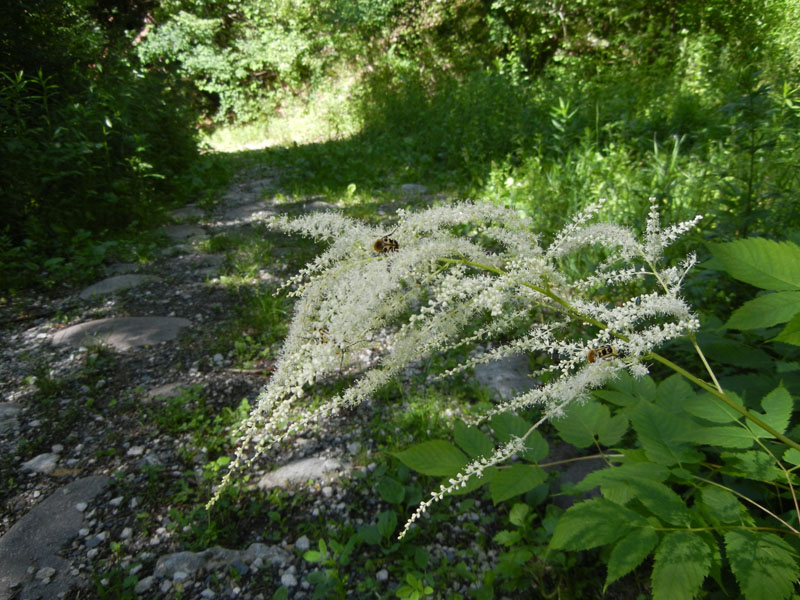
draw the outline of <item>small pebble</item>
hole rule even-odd
[[[125,539],[129,539],[132,535],[132,530],[130,527],[126,527],[121,531],[120,535],[120,539],[125,540]]]
[[[47,579],[48,580],[54,576],[56,572],[56,569],[49,567],[43,567],[36,572],[35,578],[39,580],[43,580]]]
[[[304,535],[297,539],[295,543],[295,547],[302,552],[309,550],[310,546],[310,542],[307,536]]]
[[[80,502],[75,505],[76,510],[80,512],[84,512],[88,506],[89,505],[85,502]]]
[[[286,572],[281,577],[281,584],[287,587],[295,587],[297,584],[297,580],[293,574]]]
[[[152,586],[154,582],[154,576],[147,576],[138,582],[135,587],[134,590],[136,594],[141,595],[149,591]]]
[[[123,496],[118,496],[109,501],[110,506],[119,507],[123,500]]]

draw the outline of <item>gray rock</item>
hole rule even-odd
[[[480,384],[490,389],[493,394],[503,400],[507,400],[518,394],[529,390],[536,386],[536,381],[529,376],[528,358],[524,354],[501,359],[490,363],[477,365],[474,369],[475,376]]]
[[[320,200],[316,200],[311,202],[304,205],[303,208],[306,212],[323,212],[337,210],[338,207],[330,203]]]
[[[116,264],[109,265],[105,267],[105,272],[108,276],[128,274],[132,273],[136,273],[139,269],[140,265],[136,263],[114,263]]]
[[[46,453],[38,455],[22,464],[21,468],[24,472],[51,473],[56,467],[58,460],[58,455],[50,453]]]
[[[19,428],[19,422],[17,417],[22,413],[23,409],[22,405],[11,403],[0,403],[0,434]]]
[[[148,576],[138,581],[134,589],[134,590],[137,595],[141,595],[146,593],[152,588],[155,578],[152,576]]]
[[[311,457],[293,462],[263,476],[258,483],[258,487],[263,490],[291,485],[303,484],[310,479],[321,479],[324,475],[341,467],[341,463],[336,459],[316,457]]]
[[[295,541],[295,548],[303,552],[309,550],[310,546],[310,541],[307,536],[303,535]]]
[[[287,572],[281,576],[281,584],[287,587],[295,587],[297,584],[297,580],[295,576],[291,573]]]
[[[180,208],[174,210],[170,213],[172,218],[179,221],[189,219],[196,219],[202,217],[204,213],[201,208],[194,204],[188,204]]]
[[[409,196],[426,194],[428,192],[428,188],[423,185],[415,183],[408,183],[400,185],[400,190],[404,195]]]
[[[170,225],[163,228],[163,231],[171,241],[178,243],[181,242],[188,242],[199,241],[207,237],[205,230],[199,226],[187,224]]]
[[[150,282],[161,280],[157,277],[149,275],[125,274],[110,277],[103,280],[86,288],[80,292],[79,297],[85,300],[89,299],[95,295],[103,295],[132,288]]]
[[[265,200],[248,204],[232,207],[225,211],[222,216],[222,220],[227,222],[244,223],[248,223],[258,221],[275,213],[272,210],[272,203]]]
[[[56,490],[44,500],[35,506],[11,527],[0,540],[0,600],[32,600],[39,597],[39,593],[27,588],[17,589],[30,579],[29,566],[36,565],[37,569],[52,568],[55,575],[47,589],[47,597],[55,598],[62,593],[66,594],[72,585],[81,587],[83,581],[71,574],[69,562],[57,555],[63,545],[76,536],[83,523],[83,515],[74,508],[78,502],[89,502],[107,487],[109,479],[104,476],[92,476],[76,480]]]
[[[190,385],[176,382],[162,385],[152,389],[147,393],[146,397],[149,401],[158,398],[162,398],[164,399],[176,397],[182,395],[189,386]]]
[[[191,322],[186,319],[174,317],[120,317],[100,319],[78,324],[64,329],[58,332],[53,336],[52,340],[55,345],[66,345],[77,347],[99,342],[105,343],[119,350],[127,350],[133,347],[147,345],[153,345],[161,342],[174,340],[182,328],[190,326]]]
[[[292,558],[291,554],[278,546],[271,546],[261,543],[252,543],[242,554],[242,560],[246,563],[250,564],[259,559],[262,563],[267,562],[282,565],[288,564]]]
[[[166,555],[159,558],[154,569],[154,576],[159,577],[172,578],[176,572],[183,572],[189,575],[193,575],[205,566],[205,562],[200,553],[195,553],[187,551],[183,551]]]

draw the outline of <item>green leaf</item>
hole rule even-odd
[[[529,505],[521,502],[513,505],[512,509],[509,512],[509,522],[518,527],[524,525],[526,516],[532,511]]]
[[[718,446],[725,448],[745,449],[751,447],[755,442],[754,436],[748,429],[738,426],[721,426],[717,427],[707,426],[700,426],[681,434],[680,439],[702,445]]]
[[[746,368],[759,369],[772,368],[773,358],[762,350],[731,338],[722,336],[711,332],[699,332],[697,336],[697,341],[709,361]]]
[[[726,324],[726,328],[742,330],[765,328],[789,321],[792,317],[800,311],[800,292],[791,291],[766,294],[746,302],[742,306],[735,310]]]
[[[380,534],[383,538],[387,538],[391,536],[396,528],[397,524],[397,513],[394,511],[384,511],[379,514],[378,517],[377,527]]]
[[[672,406],[685,404],[687,399],[693,400],[695,396],[693,389],[683,377],[676,373],[661,382],[658,386],[657,392],[658,404],[663,408],[668,408]]]
[[[454,438],[457,445],[473,459],[478,457],[491,455],[494,449],[494,445],[491,439],[483,433],[477,427],[465,425],[462,421],[456,421],[454,429]]]
[[[610,417],[609,409],[596,402],[591,401],[570,407],[565,416],[551,421],[559,432],[560,437],[566,442],[578,448],[583,448],[593,445],[598,424],[603,421],[607,421]]]
[[[717,397],[709,393],[702,393],[697,396],[696,402],[684,404],[684,409],[694,416],[716,423],[731,423],[738,420],[742,415],[730,407]],[[725,390],[725,395],[739,406],[743,406],[743,402],[735,393]]]
[[[526,449],[519,453],[520,458],[530,462],[537,463],[546,457],[549,453],[550,449],[547,442],[539,431],[534,430],[525,441]]]
[[[557,524],[550,542],[550,547],[558,549],[571,550],[584,550],[611,543],[617,540],[636,528],[649,527],[648,523],[641,515],[617,504],[602,498],[598,498],[578,503],[571,507],[562,515]]]
[[[513,437],[522,437],[530,429],[531,424],[516,415],[509,413],[501,413],[492,417],[490,421],[490,425],[497,437],[501,442],[506,443]]]
[[[679,441],[679,434],[691,426],[690,422],[657,406],[647,403],[642,403],[637,409],[632,419],[633,426],[639,436],[639,440],[648,458],[654,462],[668,466],[684,462],[694,463],[703,460],[703,455],[698,452],[687,442]]]
[[[651,528],[640,528],[632,531],[616,543],[611,552],[608,562],[608,570],[604,590],[613,582],[636,568],[651,552],[658,542],[658,534]]]
[[[622,414],[618,414],[599,425],[597,433],[599,441],[602,445],[608,447],[613,446],[619,442],[628,430],[629,424],[628,418]]]
[[[790,320],[786,327],[780,332],[780,334],[770,341],[775,341],[789,344],[797,346],[800,346],[800,313]]]
[[[779,386],[763,398],[761,405],[765,412],[762,414],[755,413],[759,418],[778,432],[782,434],[786,431],[793,409],[793,399],[787,390],[783,386]],[[753,433],[755,435],[762,438],[773,438],[774,436],[759,426],[748,421],[747,425]]]
[[[789,448],[783,455],[783,460],[791,464],[796,466],[800,465],[800,451],[793,448]]]
[[[651,479],[641,478],[631,478],[627,481],[635,491],[635,497],[658,518],[675,525],[689,525],[690,520],[689,511],[680,496],[664,484]]]
[[[782,242],[760,238],[748,238],[721,244],[709,244],[710,250],[726,271],[734,278],[760,288],[772,290],[800,290],[800,247],[791,242]]]
[[[714,486],[707,486],[701,489],[701,498],[702,502],[707,508],[710,515],[721,523],[734,523],[739,521],[743,506],[732,493],[724,489]]]
[[[774,481],[782,478],[782,473],[775,467],[775,463],[772,457],[762,450],[751,450],[743,452],[722,452],[721,457],[725,462],[721,470],[725,473],[748,478],[758,481]]]
[[[377,490],[381,498],[386,502],[392,504],[399,504],[403,500],[405,493],[405,489],[403,485],[391,477],[385,476],[378,481]]]
[[[622,505],[626,504],[636,496],[635,488],[629,483],[632,478],[645,478],[656,481],[663,481],[669,476],[669,472],[664,466],[653,463],[647,462],[645,463],[627,464],[595,471],[586,476],[581,482],[574,486],[573,490],[577,492],[587,492],[599,485],[603,496],[607,499]]]
[[[775,534],[742,530],[733,530],[724,534],[726,553],[732,570],[738,582],[743,595],[748,600],[779,600],[790,597],[794,589],[795,581],[800,574],[795,553],[791,546]]]
[[[470,460],[457,448],[448,442],[441,440],[430,440],[413,446],[402,452],[390,453],[410,468],[426,475],[451,477],[460,471]]]
[[[516,464],[506,468],[502,468],[495,472],[489,483],[489,490],[494,504],[504,501],[528,491],[543,483],[547,478],[547,473],[540,467],[529,465]]]
[[[373,525],[360,526],[358,530],[358,535],[363,541],[369,545],[378,545],[382,538],[381,534],[377,526]]]
[[[653,600],[690,600],[695,597],[711,567],[711,549],[699,535],[685,531],[675,531],[665,535],[656,551],[652,576]]]

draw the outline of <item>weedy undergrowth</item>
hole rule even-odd
[[[601,497],[580,501],[561,515],[548,545],[553,552],[609,547],[606,587],[654,554],[652,585],[654,598],[692,598],[710,575],[723,589],[732,572],[745,598],[788,598],[800,571],[797,564],[798,508],[794,487],[800,452],[796,431],[786,435],[794,406],[791,392],[778,382],[762,398],[743,397],[722,385],[698,343],[699,319],[680,294],[686,276],[697,260],[692,253],[676,265],[666,264],[664,249],[699,222],[699,218],[663,228],[654,202],[643,233],[597,220],[603,201],[584,209],[547,244],[530,230],[530,223],[511,210],[487,204],[460,203],[412,213],[400,210],[392,230],[380,230],[333,213],[270,220],[271,226],[329,243],[328,249],[286,284],[299,301],[272,377],[239,430],[242,443],[220,488],[255,456],[314,423],[357,405],[419,359],[468,345],[483,349],[443,378],[478,364],[521,352],[547,357],[546,364],[532,374],[544,383],[455,426],[455,444],[430,439],[396,455],[404,463],[422,473],[446,479],[410,517],[398,537],[414,532],[428,507],[441,498],[487,485],[495,503],[512,499],[541,485],[549,477],[543,468],[548,446],[538,429],[551,421],[564,440],[579,448],[594,446],[608,467],[587,476],[576,491],[600,488]],[[797,345],[797,297],[800,290],[798,247],[761,240],[715,248],[720,262],[730,261],[733,276],[777,292],[764,296],[784,309],[773,312],[772,324],[790,321],[778,340]],[[345,357],[367,346],[378,331],[387,338],[380,363],[364,371],[350,386],[312,411],[304,411],[299,401],[320,380],[339,374]],[[706,372],[706,380],[655,351],[661,344],[685,338]],[[657,384],[648,374],[654,362],[676,373]],[[733,320],[741,330],[758,320],[747,321],[748,305]],[[587,254],[598,259],[591,269],[577,268]],[[497,442],[479,428],[489,425]],[[631,288],[636,293],[619,300]]]

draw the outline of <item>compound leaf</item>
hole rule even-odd
[[[792,594],[795,581],[800,573],[797,562],[797,557],[791,546],[775,534],[742,530],[733,530],[724,534],[727,557],[744,597],[748,600],[780,600],[788,597]]]
[[[652,578],[653,600],[691,600],[698,592],[711,567],[711,548],[699,535],[686,531],[677,531],[666,534],[656,550]]]

